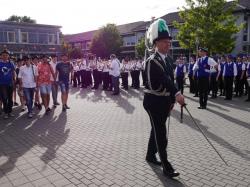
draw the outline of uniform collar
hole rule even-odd
[[[156,52],[159,54],[163,61],[165,61],[165,59],[167,56],[167,54],[164,54],[160,53],[156,48]]]

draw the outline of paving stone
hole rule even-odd
[[[94,91],[87,89],[81,90],[71,88],[69,100],[71,108],[67,113],[62,113],[60,107],[53,110],[50,116],[43,116],[43,112],[38,112],[37,117],[30,121],[22,114],[8,126],[0,126],[0,180],[0,186],[40,186],[131,186],[189,186],[206,186],[210,187],[225,186],[237,186],[248,187],[250,183],[250,154],[249,150],[250,140],[250,128],[249,124],[250,118],[250,106],[244,102],[245,97],[241,98],[234,98],[229,102],[225,102],[222,97],[208,101],[208,110],[197,110],[198,98],[195,98],[185,90],[187,106],[195,119],[206,135],[230,166],[226,166],[217,155],[184,110],[183,123],[179,123],[180,113],[180,108],[176,106],[171,114],[168,150],[168,156],[175,169],[182,174],[174,181],[167,179],[162,175],[162,168],[148,165],[145,161],[148,140],[151,128],[149,119],[142,105],[143,96],[142,89],[139,91],[130,89],[126,93],[122,89],[119,97],[111,97],[109,92],[104,92],[100,90]],[[14,107],[14,113],[18,112]]]

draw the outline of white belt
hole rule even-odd
[[[161,96],[170,96],[170,92],[162,92],[160,93],[153,90],[146,89],[145,88],[144,93],[154,94],[152,95]]]

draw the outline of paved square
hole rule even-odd
[[[197,98],[193,98],[191,94],[186,94],[188,107],[196,120],[219,152],[227,162],[229,166],[225,165],[204,138],[184,110],[184,123],[179,123],[180,109],[177,105],[172,113],[170,127],[169,148],[168,146],[169,159],[181,174],[177,180],[170,180],[162,176],[161,168],[148,165],[145,161],[145,157],[150,129],[150,125],[148,117],[142,106],[143,93],[137,90],[121,91],[121,96],[110,96],[109,92],[98,91],[72,89],[69,104],[71,108],[65,113],[61,112],[61,106],[57,107],[49,116],[43,116],[44,109],[36,114],[33,119],[27,119],[26,112],[20,113],[20,107],[14,108],[16,116],[8,120],[0,119],[0,186],[85,186],[168,186],[179,187],[186,186],[191,187],[212,186],[250,186],[250,103],[245,103],[243,98],[227,102],[220,98],[213,100],[209,100],[208,110],[198,110]]]

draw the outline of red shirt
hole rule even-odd
[[[50,79],[52,74],[51,72],[51,68],[49,64],[45,63],[41,63],[37,65],[38,69],[38,85],[45,84],[51,84],[51,80]]]

